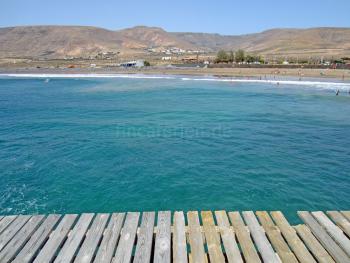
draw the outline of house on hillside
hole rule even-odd
[[[172,60],[172,57],[170,56],[166,56],[161,58],[163,61],[167,61]]]

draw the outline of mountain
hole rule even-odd
[[[125,41],[124,43],[124,47],[132,48],[133,49],[137,48],[160,47],[175,47],[191,49],[196,47],[194,45],[190,45],[186,40],[182,40],[175,35],[157,27],[152,27],[138,26],[132,28],[121,30],[114,33],[122,36]]]
[[[243,49],[249,52],[262,54],[281,55],[304,55],[321,54],[330,56],[335,55],[350,55],[350,28],[312,28],[308,29],[275,29],[269,30],[259,33],[236,36],[225,36],[217,34],[189,33],[175,33],[179,39],[187,41],[193,45],[204,47],[214,50],[222,49],[231,50]]]
[[[0,29],[0,57],[53,57],[76,56],[97,52],[102,49],[115,49],[120,45],[121,41],[113,32],[104,29],[91,27],[83,27],[49,26],[28,26],[26,27],[20,27],[4,28]]]
[[[350,56],[350,28],[321,28],[299,29],[273,29],[259,33],[234,36],[203,33],[180,33],[168,32],[160,28],[140,26],[117,31],[107,30],[102,28],[83,26],[23,26],[17,27],[0,28],[0,57],[22,57],[61,58],[69,56],[77,57],[95,55],[100,52],[118,52],[122,54],[143,54],[147,48],[164,48],[175,47],[187,50],[201,50],[209,52],[215,52],[221,49],[230,50],[244,49],[248,52],[269,55],[277,55],[310,56],[314,55],[331,56]]]

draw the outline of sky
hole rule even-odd
[[[84,25],[95,26],[115,30],[141,25],[161,27],[167,31],[176,32],[200,32],[217,33],[229,35],[235,35],[259,32],[273,28],[302,28],[331,26],[338,27],[350,27],[350,0],[242,0],[217,0],[213,1],[203,0],[152,1],[152,0],[145,1],[131,0],[127,1],[107,0],[92,1],[86,0],[0,0],[0,27],[24,25]]]

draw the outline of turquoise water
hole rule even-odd
[[[335,97],[333,90],[301,85],[276,85],[265,83],[240,83],[170,79],[52,79],[48,82],[41,78],[18,79],[14,78],[1,78],[0,83],[0,214],[68,212],[85,212],[176,209],[281,210],[294,219],[296,210],[337,209],[350,209],[350,96],[344,92]]]

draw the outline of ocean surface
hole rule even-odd
[[[0,76],[0,214],[103,212],[139,210],[202,210],[206,209],[247,210],[282,210],[293,222],[296,210],[350,209],[350,105],[349,84],[337,83],[282,81],[278,84],[274,82],[172,77],[109,77],[101,78],[69,76],[65,78],[52,75],[39,77],[27,76],[23,78]],[[339,97],[334,95],[336,89],[340,89]]]

